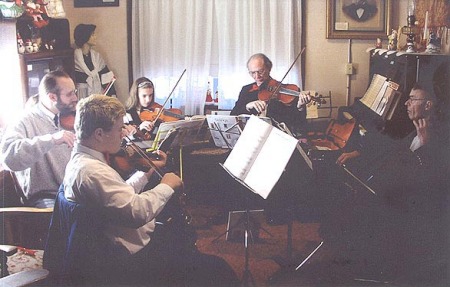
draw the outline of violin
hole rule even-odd
[[[153,162],[153,160],[157,160],[159,159],[157,154],[145,152],[127,137],[123,143],[119,152],[115,154],[110,156],[110,164],[124,179],[129,177],[133,173],[137,170],[146,171],[153,167],[160,180],[164,174]]]
[[[147,171],[151,168],[153,168],[157,177],[157,181],[161,180],[166,172],[161,169],[152,162],[159,159],[157,155],[153,153],[147,153],[140,148],[129,138],[126,136],[119,152],[109,157],[111,166],[125,179],[128,178],[137,170]],[[190,225],[192,217],[184,208],[187,195],[182,191],[178,196],[174,196],[166,205],[162,212],[157,216],[157,221],[163,224],[167,224],[173,221],[175,221],[183,225]],[[150,180],[150,184],[155,185],[158,183]]]
[[[293,103],[295,99],[299,97],[301,93],[299,87],[294,84],[282,84],[274,79],[270,79],[267,85],[266,89],[262,89],[258,94],[258,99],[262,101],[268,101],[272,99],[276,99],[288,106],[289,106]],[[311,95],[311,101],[315,102],[319,104],[325,104],[326,102],[321,96]]]
[[[60,117],[59,122],[60,120],[60,126],[65,130],[69,131],[73,131],[74,129],[74,125],[76,112],[74,111],[68,111],[70,112],[60,113]]]
[[[272,99],[277,99],[285,105],[289,106],[293,103],[295,99],[299,97],[300,93],[299,87],[293,84],[282,84],[283,81],[293,67],[295,63],[304,52],[306,47],[303,47],[302,49],[292,63],[280,82],[272,79],[271,78],[265,90],[261,90],[258,94],[258,99],[266,102]],[[324,104],[326,102],[320,97],[311,96],[311,100],[320,104]]]
[[[172,109],[166,109],[164,108],[160,105],[156,103],[152,103],[152,105],[148,108],[150,109],[145,109],[140,112],[139,116],[142,121],[148,121],[155,122],[159,120],[162,122],[166,122],[177,121],[185,118],[183,117],[181,109],[170,108]]]

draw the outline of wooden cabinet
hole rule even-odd
[[[65,71],[73,77],[74,71],[74,53],[73,49],[66,49],[64,50],[54,50],[20,55],[23,74],[22,75],[24,82],[27,99],[31,96],[38,93],[38,87],[40,81],[46,73],[57,69],[61,69]]]
[[[27,34],[27,19],[0,19],[0,51],[2,59],[2,65],[0,65],[0,73],[2,80],[2,84],[0,88],[1,95],[12,97],[20,100],[22,106],[29,97],[37,93],[39,83],[43,76],[48,72],[59,68],[67,72],[73,77],[74,72],[74,62],[73,49],[70,48],[69,41],[69,23],[67,19],[51,19],[45,33],[46,37],[53,40],[55,49],[51,50],[42,50],[38,52],[32,53],[19,54],[17,47],[17,33],[21,34],[22,39],[26,39],[31,36]],[[12,108],[17,109],[17,103],[14,103]],[[13,100],[8,99],[8,106]],[[4,106],[5,98],[1,105]]]
[[[40,29],[34,27],[29,18],[21,17],[16,21],[16,30],[23,40],[32,39],[37,36],[42,43],[40,51],[33,53],[28,53],[20,54],[20,62],[23,72],[22,77],[24,84],[27,99],[38,92],[38,86],[40,81],[47,72],[54,70],[61,69],[73,76],[74,72],[74,62],[73,49],[70,48],[70,34],[69,23],[67,19],[56,19],[50,18],[48,25]],[[44,44],[51,42],[54,49],[50,50],[45,49]]]

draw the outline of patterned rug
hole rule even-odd
[[[34,269],[42,269],[42,265],[43,251],[41,250],[36,250],[31,251],[25,250],[18,250],[15,254],[9,256],[7,261],[8,269],[9,274],[13,274],[22,271]]]

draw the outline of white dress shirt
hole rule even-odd
[[[149,243],[155,227],[155,218],[161,211],[174,192],[172,188],[165,184],[159,184],[155,188],[139,193],[148,181],[143,172],[134,175],[130,183],[125,182],[117,172],[108,165],[103,154],[99,152],[77,143],[74,147],[71,158],[67,166],[64,179],[65,197],[69,200],[77,202],[106,208],[114,216],[113,220],[117,219],[117,224],[112,223],[105,228],[105,235],[116,245],[123,247],[131,254],[136,253]]]

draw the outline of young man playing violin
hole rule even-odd
[[[78,100],[74,82],[66,72],[57,70],[46,74],[41,81],[39,87],[39,98],[37,103],[32,107],[24,112],[23,116],[14,124],[8,126],[2,139],[0,161],[6,169],[13,171],[24,194],[26,205],[43,208],[48,207],[53,207],[56,194],[59,186],[62,181],[65,167],[70,157],[71,150],[75,141],[75,136],[73,132],[62,129],[59,120],[60,113],[74,111]]]
[[[121,147],[122,139],[125,135],[124,125],[125,108],[116,98],[100,95],[92,95],[79,101],[75,122],[75,129],[77,140],[70,160],[67,166],[63,183],[65,198],[92,208],[108,217],[106,225],[100,230],[110,242],[113,249],[110,255],[112,259],[110,283],[122,285],[187,286],[196,279],[186,277],[186,268],[192,268],[191,264],[198,264],[198,270],[204,270],[200,254],[192,251],[181,253],[159,234],[155,219],[176,191],[182,191],[183,181],[173,173],[162,174],[159,184],[148,190],[144,190],[150,176],[156,171],[165,166],[167,155],[161,152],[159,161],[153,161],[152,167],[147,171],[138,171],[126,181],[108,163],[108,154],[117,153]],[[199,286],[193,282],[193,286]]]
[[[230,115],[250,114],[268,116],[280,123],[283,122],[295,133],[300,133],[306,123],[306,109],[305,105],[311,101],[311,97],[309,92],[300,93],[298,98],[288,105],[277,100],[276,98],[268,100],[259,98],[260,91],[267,91],[269,82],[273,80],[270,75],[272,64],[271,60],[265,54],[259,53],[251,56],[246,64],[250,75],[255,81],[254,83],[244,86],[240,92],[239,97]]]

